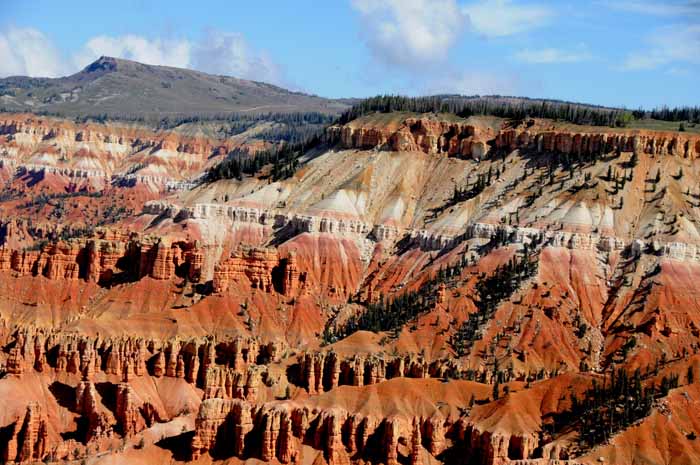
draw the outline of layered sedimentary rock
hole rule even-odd
[[[696,136],[676,134],[640,133],[632,134],[624,132],[590,133],[555,131],[534,132],[527,130],[509,129],[499,132],[496,136],[494,142],[495,147],[512,150],[517,149],[531,149],[541,152],[557,152],[567,154],[593,155],[617,152],[630,152],[643,153],[651,155],[671,155],[695,159],[700,153],[700,138]]]
[[[341,357],[333,351],[327,352],[308,352],[299,357],[299,373],[302,378],[298,380],[309,392],[316,393],[330,390],[342,385],[357,386],[372,385],[389,379],[402,377],[413,378],[460,378],[466,370],[461,368],[455,360],[439,360],[427,361],[423,357],[415,355],[395,356],[386,356],[370,354],[358,354],[347,357]]]
[[[27,407],[24,418],[20,419],[11,426],[10,438],[5,447],[4,454],[4,462],[35,462],[42,461],[46,456],[48,448],[47,441],[48,432],[47,421],[45,414],[37,403],[30,403]]]
[[[255,401],[262,382],[263,371],[262,367],[254,366],[249,367],[245,370],[240,368],[222,367],[216,366],[209,368],[206,372],[203,388],[204,392],[204,399],[212,398],[245,399],[251,401]]]
[[[482,129],[470,124],[452,122],[423,118],[407,118],[395,130],[384,127],[364,127],[360,125],[350,124],[343,126],[334,126],[328,129],[328,136],[331,142],[339,141],[345,148],[370,149],[377,147],[386,147],[395,151],[401,151],[433,153],[445,153],[479,159],[485,156],[490,148],[485,142],[493,137],[492,131]]]
[[[97,392],[94,383],[90,381],[81,381],[76,388],[76,403],[75,410],[82,415],[87,418],[87,431],[85,441],[87,442],[104,437],[109,437],[112,433],[112,426],[114,418],[105,411],[98,408]]]
[[[269,292],[276,291],[285,295],[293,295],[302,287],[305,276],[299,272],[295,256],[292,252],[284,258],[277,249],[249,247],[239,247],[226,259],[217,264],[214,271],[213,286],[215,292],[226,292],[231,282],[240,282],[245,279],[253,289],[259,289]]]
[[[122,383],[117,386],[116,405],[116,410],[115,414],[123,435],[127,437],[131,436],[143,430],[146,426],[145,420],[141,414],[140,410],[142,403],[135,394],[132,387],[127,383]]]
[[[426,418],[395,415],[384,418],[354,415],[341,408],[313,409],[291,402],[255,404],[241,400],[213,398],[202,402],[196,421],[195,435],[191,444],[193,460],[208,452],[221,456],[234,456],[242,458],[258,458],[267,462],[275,458],[284,464],[301,460],[301,444],[306,445],[322,452],[327,462],[332,465],[351,463],[351,457],[371,459],[394,465],[406,460],[415,464],[422,463],[423,453],[438,457],[445,449],[447,443],[456,440],[465,452],[485,465],[514,464],[533,459],[535,449],[540,444],[536,436],[512,436],[481,431],[461,420],[454,422],[439,414]],[[218,442],[221,437],[231,438],[225,442]],[[374,438],[374,444],[367,443],[370,437]],[[551,463],[570,463],[564,461]],[[408,445],[404,450],[402,444]]]
[[[101,372],[110,375],[116,375],[121,379],[127,381],[133,378],[146,376],[179,378],[205,389],[226,386],[225,381],[217,384],[215,375],[209,375],[210,370],[220,369],[223,381],[235,373],[245,374],[258,363],[265,364],[276,360],[282,350],[279,342],[262,343],[256,338],[236,337],[219,340],[213,340],[205,338],[160,340],[127,337],[119,338],[108,338],[62,334],[50,330],[36,329],[16,333],[8,339],[9,343],[13,345],[6,364],[8,373],[20,377],[27,371],[45,372],[50,370],[58,373],[75,374],[85,380],[81,385],[79,398],[91,393],[91,381],[95,374]],[[244,378],[244,391],[255,395],[260,383],[260,370]],[[216,360],[224,365],[218,368]],[[80,400],[81,409],[86,405]]]
[[[482,159],[492,147],[496,149],[527,149],[539,152],[556,152],[568,154],[595,155],[616,152],[634,152],[655,155],[672,155],[695,159],[700,153],[700,136],[645,132],[573,132],[523,128],[505,129],[497,131],[479,128],[467,123],[456,123],[428,118],[407,118],[396,127],[378,126],[374,124],[363,125],[362,119],[343,126],[333,126],[328,129],[328,137],[333,142],[339,142],[346,148],[364,149],[385,148],[396,151],[416,151],[435,154],[442,153]]]
[[[177,190],[188,185],[183,178],[196,177],[204,167],[207,159],[213,156],[223,156],[237,144],[229,140],[220,141],[203,137],[191,137],[168,132],[156,132],[144,128],[92,123],[77,124],[63,120],[26,114],[4,114],[0,119],[0,142],[5,156],[3,165],[17,167],[19,176],[29,173],[45,175],[49,174],[72,179],[88,180],[102,190],[111,184],[144,184],[158,190]],[[157,165],[171,166],[170,175],[155,174],[163,172]],[[151,165],[157,167],[151,171]]]
[[[694,285],[700,259],[695,214],[697,180],[690,150],[692,136],[590,128],[550,130],[555,124],[488,131],[487,123],[437,122],[428,115],[384,127],[355,122],[329,136],[334,143],[367,151],[330,151],[306,162],[294,176],[281,180],[252,176],[203,185],[185,195],[161,196],[143,206],[143,213],[92,237],[56,243],[55,237],[82,237],[67,221],[7,222],[0,226],[0,283],[9,311],[0,308],[1,385],[26,390],[40,402],[42,414],[23,412],[30,399],[8,396],[11,416],[3,417],[1,446],[14,461],[26,446],[22,460],[87,458],[111,448],[116,461],[126,457],[171,460],[174,452],[166,448],[192,435],[192,457],[289,463],[453,463],[460,458],[483,465],[564,465],[577,451],[574,422],[552,440],[549,421],[569,409],[571,392],[586,383],[569,377],[578,370],[598,381],[609,366],[654,367],[685,380],[690,373],[682,361],[700,341]],[[421,309],[389,315],[390,331],[358,331],[336,342],[333,332],[383,295],[386,301],[415,292]],[[53,176],[69,177],[77,183],[111,170],[45,165],[22,159],[23,146],[13,137],[0,150],[9,150],[6,167],[30,167],[65,189]],[[673,447],[692,458],[691,419],[658,449]],[[111,174],[113,180],[162,183],[168,175],[136,172]],[[538,270],[524,280],[517,270],[535,244]],[[170,139],[150,148],[154,154],[180,149]],[[673,430],[664,417],[646,436]],[[34,291],[52,293],[49,305],[35,304]],[[547,396],[537,395],[539,385],[560,382]],[[664,416],[666,399],[659,398],[653,415]],[[606,152],[638,152],[635,167],[628,153],[597,157]],[[584,160],[569,172],[562,159]],[[490,183],[470,190],[489,171]],[[492,295],[499,295],[491,310],[482,305]],[[634,451],[640,434],[622,446]],[[550,152],[596,156],[563,158]],[[150,442],[164,434],[170,439],[154,446]],[[508,281],[515,291],[498,294]],[[190,413],[203,400],[196,421]],[[149,231],[133,237],[126,230]],[[499,274],[510,281],[488,280]]]
[[[140,239],[136,237],[125,241],[95,239],[77,240],[64,243],[52,243],[45,245],[39,250],[14,250],[0,246],[0,271],[13,271],[20,275],[40,275],[52,280],[76,280],[81,279],[92,282],[109,283],[116,273],[125,273],[134,280],[146,276],[161,280],[173,279],[179,271],[193,281],[200,279],[203,262],[203,253],[197,249],[197,243],[178,242],[170,243],[160,240],[153,240],[149,238]]]

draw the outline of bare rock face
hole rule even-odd
[[[358,354],[341,359],[334,351],[323,352],[309,351],[299,357],[300,374],[302,378],[298,381],[311,393],[318,393],[331,390],[340,385],[362,386],[380,383],[386,380],[399,377],[418,378],[444,378],[449,377],[458,378],[464,370],[453,360],[441,360],[427,361],[423,357],[414,355],[396,356]]]
[[[421,430],[427,428],[427,424],[419,418],[408,418],[393,416],[385,419],[352,415],[342,408],[312,409],[289,402],[256,404],[237,399],[210,398],[202,402],[196,421],[195,434],[191,446],[193,459],[197,459],[203,454],[208,452],[245,458],[255,457],[265,461],[276,459],[283,463],[298,463],[301,459],[301,445],[304,444],[322,452],[327,463],[345,465],[352,463],[351,456],[362,457],[371,450],[374,459],[379,459],[383,463],[395,465],[408,458],[413,463],[421,463],[424,450],[421,444]],[[445,441],[444,435],[435,445],[428,439],[429,450],[438,450]],[[370,437],[380,438],[380,451],[376,450],[377,444],[369,445]],[[218,442],[221,437],[232,438],[224,443]],[[409,445],[409,449],[404,451],[402,444]]]
[[[25,365],[24,358],[21,352],[21,348],[15,345],[10,351],[9,356],[7,360],[6,367],[7,373],[13,375],[21,375],[25,370]]]
[[[147,376],[179,378],[206,390],[223,388],[224,384],[217,384],[213,379],[233,379],[228,375],[216,375],[206,376],[211,367],[226,373],[247,374],[241,379],[243,392],[254,397],[258,391],[264,367],[254,367],[258,362],[263,364],[275,360],[282,349],[279,342],[262,343],[256,338],[238,336],[229,339],[213,340],[207,338],[155,340],[125,336],[120,338],[104,338],[97,336],[82,336],[75,334],[63,334],[53,330],[34,329],[20,332],[9,337],[4,343],[12,345],[6,363],[8,373],[20,377],[29,370],[40,372],[51,370],[55,372],[79,375],[84,381],[91,381],[98,372],[117,376],[125,382],[135,377]],[[216,367],[215,362],[217,348],[222,361],[229,367]]]
[[[261,383],[261,373],[262,367],[252,366],[244,370],[240,368],[239,369],[215,366],[208,369],[206,373],[204,385],[204,399],[215,398],[255,400],[258,394],[258,390]]]
[[[294,295],[300,287],[300,275],[294,254],[282,258],[276,249],[270,249],[250,247],[240,247],[227,259],[222,261],[215,267],[213,285],[215,292],[224,292],[228,289],[230,282],[243,282],[255,289],[261,289],[267,292],[276,291],[285,295]]]
[[[262,460],[269,461],[275,458],[282,463],[297,463],[300,454],[298,440],[294,438],[292,430],[292,419],[289,409],[285,406],[281,406],[265,411],[261,412],[262,443],[260,456]]]
[[[76,411],[84,416],[88,418],[88,423],[87,432],[85,440],[89,442],[93,440],[111,436],[112,432],[113,417],[105,411],[98,409],[97,394],[94,384],[90,381],[81,381],[76,388]]]
[[[43,460],[46,456],[47,452],[47,440],[48,434],[47,419],[40,406],[35,403],[30,403],[27,407],[25,418],[21,421],[19,420],[14,424],[11,436],[5,448],[4,457],[4,462],[35,462]]]
[[[192,444],[192,455],[195,460],[204,452],[218,448],[226,449],[234,455],[241,457],[248,452],[246,448],[246,436],[253,428],[253,406],[244,400],[218,399],[203,400],[196,421],[196,429]],[[231,441],[225,445],[215,444],[221,427],[231,436]]]
[[[511,129],[500,132],[495,139],[495,147],[508,149],[525,148],[535,149],[539,152],[557,152],[567,154],[600,154],[616,152],[630,152],[645,153],[651,155],[671,155],[694,159],[698,156],[697,145],[699,138],[695,136],[678,134],[672,135],[648,133],[631,134],[627,133],[583,133],[548,131],[537,133],[532,133],[526,130]]]
[[[412,431],[411,440],[410,465],[422,465],[423,462],[422,457],[422,439],[420,427],[420,422],[414,419],[412,426]]]
[[[135,394],[132,387],[127,383],[120,383],[117,388],[116,412],[117,420],[122,430],[122,434],[126,437],[130,437],[146,428],[146,422],[140,412],[141,403]]]
[[[203,264],[203,254],[197,250],[195,243],[178,242],[170,244],[160,241],[153,243],[148,239],[140,239],[136,237],[125,241],[95,240],[91,239],[66,243],[57,243],[45,245],[40,251],[12,250],[4,247],[0,248],[0,270],[9,269],[20,275],[40,275],[52,280],[75,280],[82,279],[92,282],[109,283],[115,273],[120,272],[132,273],[136,280],[146,276],[159,280],[169,280],[175,277],[178,270],[182,268],[190,280],[196,281],[200,278]]]
[[[468,423],[459,426],[460,439],[464,441],[469,452],[478,457],[482,465],[497,465],[511,463],[526,462],[533,457],[533,453],[540,443],[537,434],[518,435],[500,431],[489,431]]]
[[[489,131],[485,131],[470,124],[456,123],[426,118],[408,118],[401,123],[398,128],[392,128],[373,126],[357,126],[352,123],[344,126],[333,126],[328,129],[328,137],[331,142],[338,141],[346,148],[367,149],[386,147],[391,150],[398,151],[433,153],[444,153],[478,159],[486,155],[488,147],[483,141],[492,136]]]
[[[54,174],[77,180],[89,178],[102,188],[113,182],[131,186],[144,183],[151,190],[164,191],[177,187],[179,183],[187,184],[187,179],[199,174],[204,167],[207,159],[212,156],[223,156],[235,146],[231,141],[222,141],[201,137],[191,137],[171,132],[157,132],[144,128],[128,128],[118,125],[87,123],[80,124],[58,119],[25,114],[4,114],[0,119],[0,134],[3,138],[3,146],[12,148],[2,162],[11,165],[22,173]],[[143,151],[168,154],[169,175],[159,175],[147,174],[151,160],[144,163],[142,157],[133,157],[139,161],[131,162],[129,156]],[[85,168],[80,162],[88,152],[92,156],[91,168]],[[33,155],[42,154],[42,161],[38,162]],[[163,157],[153,157],[159,163],[163,164]],[[123,171],[115,170],[115,166],[123,166]]]
[[[631,134],[623,132],[585,133],[518,128],[504,129],[496,132],[461,123],[454,123],[427,118],[407,118],[397,127],[363,126],[357,121],[344,126],[329,127],[327,136],[331,142],[339,142],[346,148],[364,149],[383,148],[395,151],[407,151],[453,155],[479,160],[485,157],[492,146],[496,149],[530,149],[539,153],[550,152],[588,155],[610,153],[617,151],[645,153],[652,155],[672,155],[695,159],[700,153],[700,137],[694,135],[645,133]]]
[[[486,155],[489,147],[483,142],[492,136],[489,130],[485,131],[470,124],[457,123],[437,120],[428,118],[407,118],[396,128],[391,128],[375,126],[357,126],[353,123],[343,126],[333,126],[328,129],[328,137],[331,142],[339,142],[346,148],[364,149],[381,148],[385,147],[391,150],[398,151],[433,153],[443,153],[478,159]]]

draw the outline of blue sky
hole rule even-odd
[[[23,74],[38,76],[58,76],[73,73],[104,53],[149,63],[195,68],[203,71],[265,81],[329,97],[359,97],[385,93],[417,95],[446,92],[468,94],[502,94],[552,98],[631,107],[700,105],[700,0],[659,1],[655,0],[535,1],[499,0],[345,0],[167,1],[125,0],[118,2],[97,1],[0,0],[0,76]]]

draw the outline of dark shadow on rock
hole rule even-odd
[[[95,383],[95,387],[99,395],[101,396],[102,404],[108,409],[117,417],[116,406],[116,402],[117,386],[110,382],[103,382],[99,383]]]
[[[76,400],[76,392],[74,387],[58,381],[56,381],[49,385],[49,390],[55,398],[60,406],[67,409],[72,412],[76,412],[75,408]]]
[[[191,454],[190,445],[194,436],[194,431],[180,433],[179,435],[161,439],[161,440],[155,443],[155,445],[162,449],[167,450],[171,452],[174,460],[184,462],[190,460]]]

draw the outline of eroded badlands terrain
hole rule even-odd
[[[696,355],[700,341],[700,137],[687,133],[584,127],[547,120],[398,113],[368,115],[326,129],[321,142],[305,153],[292,177],[277,180],[265,172],[208,183],[205,173],[234,149],[263,150],[266,143],[245,137],[216,139],[118,124],[76,123],[49,117],[7,113],[0,115],[0,179],[4,184],[0,205],[0,449],[4,462],[148,463],[451,464],[700,464],[700,356]]]

